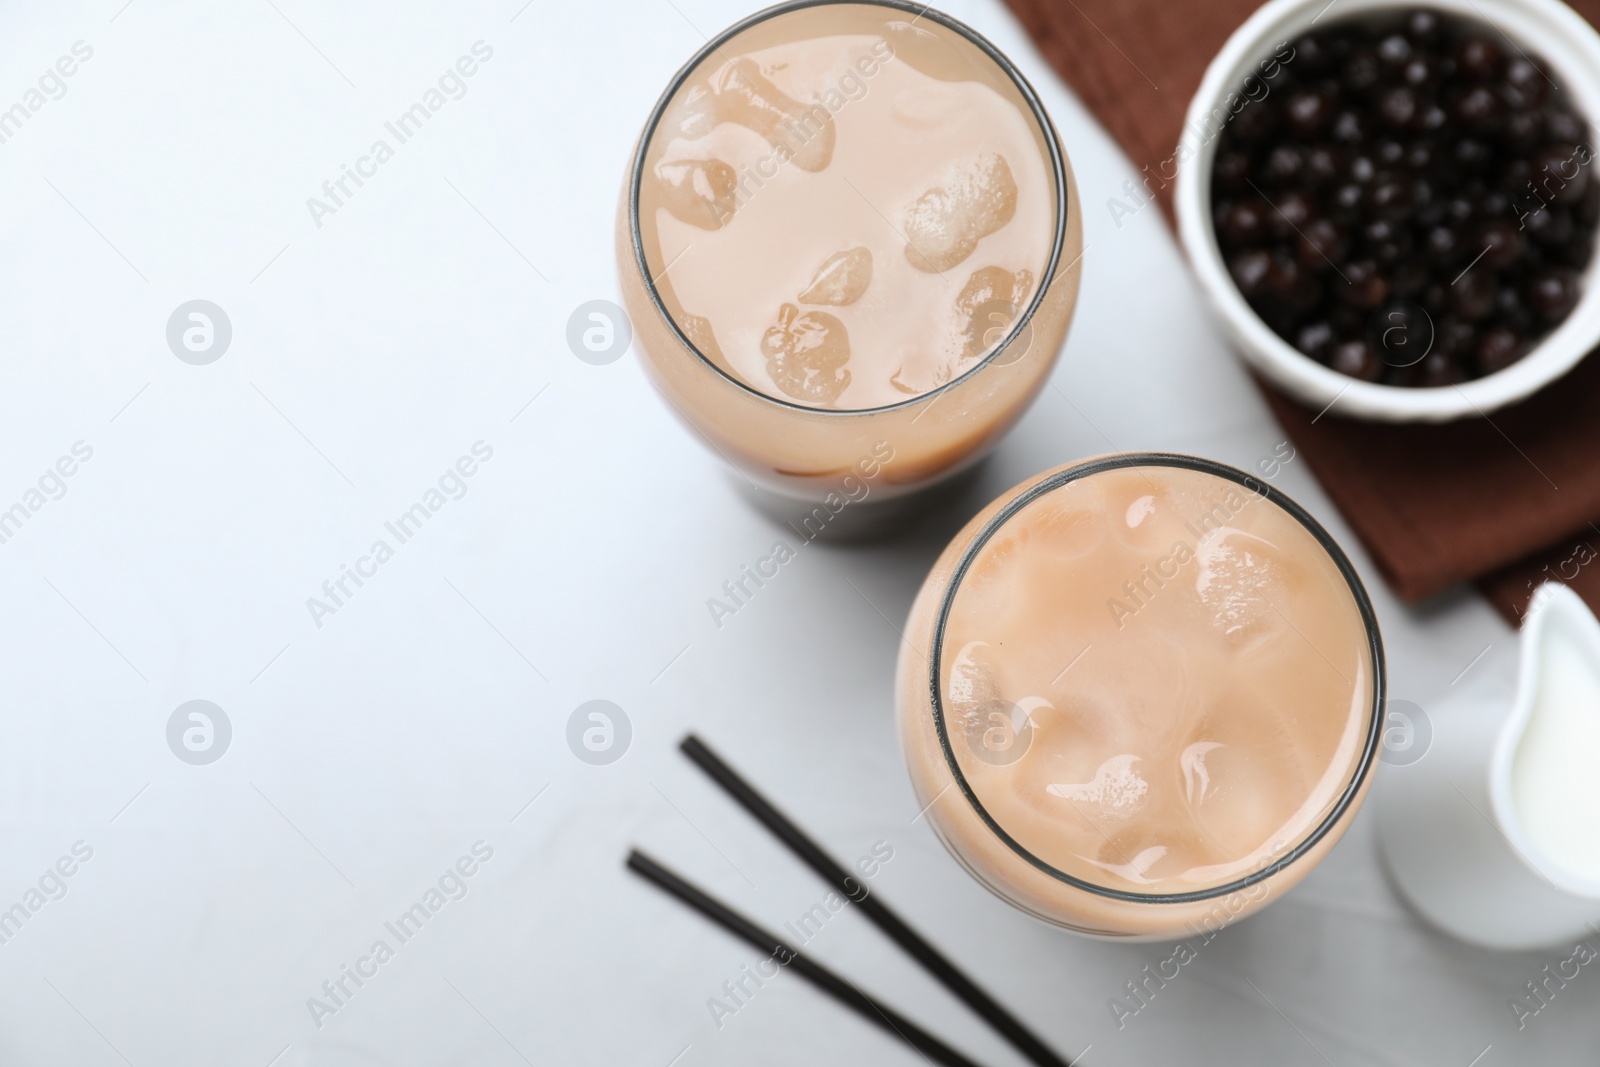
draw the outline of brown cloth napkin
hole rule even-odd
[[[1260,384],[1272,410],[1397,593],[1408,602],[1420,600],[1472,579],[1508,621],[1517,624],[1534,589],[1544,580],[1567,581],[1600,613],[1600,361],[1591,357],[1562,380],[1516,407],[1443,425],[1385,424],[1322,416]],[[1160,165],[1175,154],[1184,114],[1209,62],[1232,32],[1260,5],[1256,0],[1007,0],[1046,57],[1140,168],[1149,166],[1164,211],[1171,222],[1171,187],[1159,188]],[[1573,7],[1592,22],[1600,18],[1600,0],[1572,0]],[[1083,210],[1107,210],[1090,198]]]

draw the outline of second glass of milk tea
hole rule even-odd
[[[756,15],[718,35],[680,71],[652,113],[638,145],[620,207],[618,253],[623,295],[649,376],[675,412],[754,485],[800,500],[821,500],[850,475],[867,484],[873,499],[889,499],[931,485],[972,464],[1001,438],[1041,390],[1061,346],[1076,299],[1082,243],[1078,201],[1065,155],[1033,90],[1003,55],[969,28],[922,6],[881,2],[787,4]]]
[[[1017,486],[975,517],[938,559],[913,605],[897,671],[900,726],[917,800],[952,854],[995,894],[1042,919],[1093,936],[1135,939],[1204,935],[1261,908],[1303,878],[1343,834],[1366,794],[1381,734],[1385,671],[1380,636],[1367,594],[1346,557],[1316,520],[1260,479],[1210,461],[1168,454],[1126,454],[1061,467]]]

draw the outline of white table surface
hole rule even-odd
[[[917,816],[892,727],[891,674],[899,620],[957,513],[895,543],[810,547],[719,630],[704,602],[780,534],[733,493],[717,463],[674,422],[631,359],[592,367],[566,349],[567,316],[584,300],[616,297],[612,211],[632,139],[669,74],[713,32],[749,11],[735,0],[643,0],[630,4],[199,2],[101,1],[9,7],[0,39],[0,108],[11,104],[80,39],[94,54],[0,149],[7,355],[0,363],[0,508],[10,507],[78,440],[94,454],[1,548],[0,908],[9,907],[80,840],[94,853],[0,950],[0,1065],[573,1064],[920,1063],[917,1054],[785,975],[716,1027],[705,1002],[758,955],[623,872],[622,857],[636,842],[773,927],[820,901],[823,887],[676,754],[677,739],[698,730],[842,858],[892,843],[876,889],[1064,1052],[1097,1063],[1593,1064],[1600,1038],[1600,976],[1586,970],[1519,1033],[1508,1003],[1560,951],[1495,956],[1431,934],[1395,899],[1377,864],[1370,806],[1329,859],[1282,902],[1226,931],[1119,1031],[1106,1002],[1171,947],[1101,944],[1043,927],[995,900],[958,869]],[[1089,247],[1079,313],[1050,389],[982,472],[981,499],[1046,466],[1113,447],[1176,449],[1249,465],[1281,440],[1262,403],[1209,324],[1154,208],[1115,227],[1104,203],[1134,171],[1056,79],[997,0],[947,4],[1010,53],[1042,92],[1077,168]],[[1277,480],[1342,538],[1370,583],[1387,640],[1394,694],[1429,707],[1487,646],[1468,676],[1509,672],[1514,637],[1475,595],[1410,611],[1390,597],[1300,459]],[[1022,1061],[848,908],[808,948],[987,1064]],[[305,205],[479,39],[494,52],[452,101],[319,228]],[[306,1004],[478,840],[494,850],[467,886],[319,1028]],[[494,457],[320,628],[306,605],[479,440]],[[217,302],[233,323],[232,347],[208,367],[180,362],[164,340],[171,311],[193,297]],[[569,713],[596,697],[626,709],[632,748],[609,767],[582,764],[564,742]],[[223,759],[192,767],[167,748],[165,724],[177,705],[199,697],[224,708],[234,733]]]

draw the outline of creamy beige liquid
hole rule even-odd
[[[861,410],[897,404],[962,376],[1003,338],[1011,321],[1036,295],[1055,234],[1055,187],[1044,135],[1013,83],[975,46],[950,30],[893,9],[847,4],[802,9],[767,20],[730,41],[696,69],[673,98],[647,147],[639,216],[646,261],[669,313],[704,357],[753,389],[785,401],[826,409]]]
[[[1039,497],[1010,519],[980,551],[955,594],[942,643],[942,696],[950,745],[978,800],[1008,834],[1045,863],[1093,884],[1136,893],[1186,893],[1225,884],[1261,869],[1306,838],[1348,786],[1366,740],[1373,698],[1373,661],[1357,603],[1332,559],[1304,526],[1277,505],[1222,477],[1177,467],[1143,466],[1090,474]],[[974,859],[999,846],[972,841],[965,845]]]

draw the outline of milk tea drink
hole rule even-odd
[[[1001,896],[1052,922],[1104,936],[1164,937],[1238,919],[1302,877],[1342,832],[1365,790],[1381,702],[1381,654],[1365,595],[1342,556],[1310,518],[1242,472],[1185,457],[1115,457],[1053,472],[1008,494],[970,524],[940,559],[914,606],[900,665],[901,724],[914,784],[937,831],[967,867]]]
[[[886,441],[895,455],[882,474],[881,493],[922,485],[967,463],[1001,435],[1036,393],[1056,355],[1075,296],[1080,237],[1065,159],[1032,93],[998,53],[960,25],[919,7],[855,2],[776,9],[714,41],[669,90],[642,142],[624,204],[623,279],[648,370],[675,409],[739,466],[777,488],[805,496]],[[941,411],[931,401],[952,390]]]
[[[812,13],[804,37],[706,63],[679,92],[658,125],[651,147],[652,167],[640,189],[640,216],[649,265],[667,309],[704,355],[749,386],[773,397],[808,406],[857,411],[899,403],[957,378],[989,352],[1029,301],[1049,259],[1054,235],[1052,177],[1033,116],[971,74],[976,50],[952,47],[887,11],[874,35],[839,8]]]

